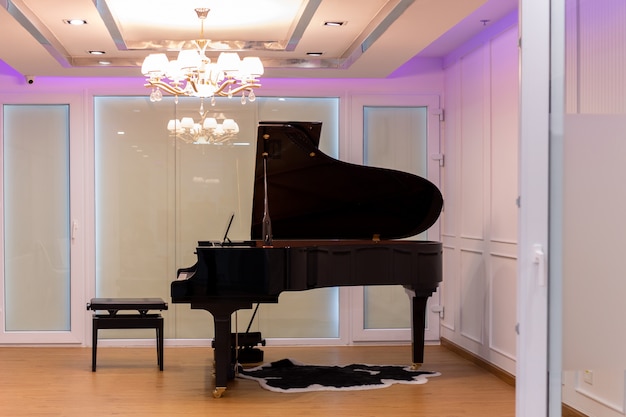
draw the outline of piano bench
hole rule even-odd
[[[92,348],[92,372],[96,371],[97,346],[99,329],[155,329],[156,333],[157,360],[160,371],[163,371],[163,349],[164,343],[163,339],[164,321],[160,313],[147,313],[151,310],[168,310],[168,304],[159,298],[93,298],[87,305],[87,310],[93,310]],[[119,311],[135,311],[138,313],[124,314],[118,314]],[[107,310],[108,314],[98,314],[97,311]]]

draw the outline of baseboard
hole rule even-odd
[[[584,414],[568,405],[564,404],[562,404],[562,412],[561,416],[564,417],[590,417],[585,414]]]
[[[482,368],[485,369],[512,386],[515,386],[515,376],[504,370],[494,365],[477,355],[454,343],[444,338],[441,338],[441,345],[451,351]]]
[[[490,363],[479,356],[456,344],[444,338],[441,338],[441,346],[442,346],[480,367],[490,372],[512,386],[515,386],[515,376],[504,370]],[[590,417],[586,415],[566,404],[562,404],[562,417]]]

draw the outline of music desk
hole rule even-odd
[[[160,313],[147,313],[152,310],[167,310],[168,306],[166,302],[159,298],[93,298],[87,305],[87,310],[92,310],[97,313],[93,313],[92,348],[92,371],[96,372],[96,366],[98,331],[100,329],[148,329],[152,328],[156,330],[156,337],[157,357],[159,369],[163,371],[163,318]],[[130,313],[118,314],[119,311],[136,311],[136,313]],[[107,311],[107,314],[100,314],[96,311]]]

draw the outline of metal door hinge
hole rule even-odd
[[[440,305],[434,305],[432,306],[431,307],[431,311],[434,313],[438,313],[441,320],[442,319],[444,318],[444,306]]]
[[[437,115],[439,116],[439,120],[443,122],[445,118],[444,115],[444,110],[440,108],[438,109],[433,109],[432,112],[433,115]]]
[[[444,154],[438,153],[440,154],[432,154],[431,157],[434,160],[439,161],[439,166],[442,167],[444,166]]]

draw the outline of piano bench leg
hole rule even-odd
[[[163,371],[164,341],[164,329],[163,318],[159,316],[159,322],[156,328],[156,335],[157,357],[158,363],[160,371]]]
[[[94,316],[93,320],[92,335],[92,372],[96,371],[97,352],[98,330],[98,322],[95,316]]]
[[[156,337],[157,363],[160,371],[163,371],[164,363],[164,319],[160,314],[114,315],[107,315],[93,314],[92,341],[92,372],[96,372],[97,353],[98,333],[99,329],[155,329]]]

